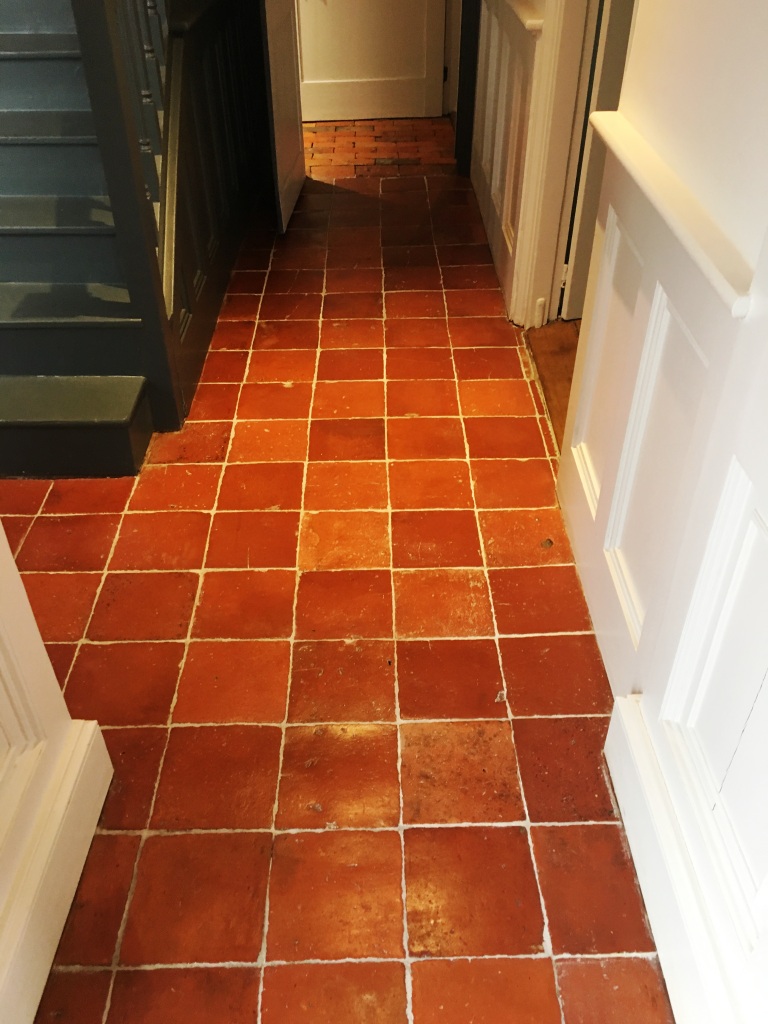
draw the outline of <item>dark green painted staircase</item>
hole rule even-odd
[[[146,399],[141,403],[143,422],[132,439],[132,423],[124,418],[125,377],[115,375],[121,361],[113,352],[116,329],[122,343],[137,344],[142,324],[133,306],[117,249],[115,227],[70,0],[4,0],[0,7],[0,473],[16,475],[90,475],[90,456],[100,472],[134,472],[143,459],[140,438],[147,442]],[[81,404],[84,431],[75,438],[73,412]],[[68,428],[61,430],[62,410],[67,409]],[[114,467],[110,464],[109,447],[115,450]]]

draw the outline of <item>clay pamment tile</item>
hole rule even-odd
[[[539,426],[539,418],[532,416],[526,417],[475,417],[466,419],[465,426],[470,459],[488,458],[523,459],[544,457],[547,453]]]
[[[570,959],[557,962],[557,976],[567,1024],[675,1024],[662,974],[657,959],[622,957],[595,959]]]
[[[122,971],[117,973],[110,1005],[110,1024],[167,1024],[175,1018],[183,1019],[186,1024],[209,1024],[213,1021],[227,1021],[227,1024],[251,1024],[257,1012],[259,997],[259,971],[254,968],[208,968],[202,968],[138,971]]]
[[[258,351],[283,350],[315,350],[318,344],[319,336],[319,325],[317,319],[308,320],[280,321],[260,321],[257,325],[253,341],[253,350]]]
[[[288,719],[294,722],[394,721],[395,710],[394,663],[394,643],[390,640],[298,641],[294,646]]]
[[[441,960],[416,962],[413,966],[413,1011],[416,1024],[439,1020],[441,1024],[465,1024],[469,1020],[491,1024],[561,1024],[561,1015],[552,963],[549,959],[506,959],[495,958],[486,960]],[[598,1024],[591,1018],[585,1018],[582,1024]]]
[[[216,640],[191,641],[179,682],[177,696],[173,711],[174,722],[255,722],[281,722],[285,714],[290,663],[290,646],[285,640]]]
[[[167,739],[167,730],[163,727],[138,728],[120,728],[104,729],[103,734],[114,772],[99,821],[100,828],[111,830],[142,830],[147,825],[161,759]]]
[[[382,461],[371,462],[361,461],[350,462],[339,461],[335,462],[316,462],[308,464],[303,507],[307,510],[338,510],[362,508],[387,508],[387,481],[386,464]]]
[[[54,481],[43,506],[44,513],[49,514],[97,513],[122,512],[134,486],[134,477],[119,477],[100,479],[60,479]]]
[[[450,350],[446,349],[423,348],[412,347],[387,350],[387,376],[389,380],[455,379]]]
[[[535,416],[537,411],[528,382],[522,379],[506,380],[489,380],[461,380],[458,386],[462,412],[466,416]]]
[[[499,631],[507,634],[579,632],[591,629],[590,617],[575,567],[571,565],[489,570],[491,590]]]
[[[323,319],[321,327],[320,347],[325,349],[382,348],[384,344],[384,325],[381,319],[358,318],[353,320],[333,320]]]
[[[389,531],[389,518],[387,512],[357,511],[305,512],[302,518],[298,565],[301,570],[384,568],[389,566],[391,562]]]
[[[457,416],[459,411],[455,383],[450,380],[428,380],[424,381],[394,380],[387,383],[387,412],[389,416]]]
[[[292,628],[295,570],[274,569],[266,570],[208,571],[205,575],[202,589],[193,624],[192,635],[199,639],[278,639],[290,636]]]
[[[437,637],[490,636],[494,630],[485,572],[479,569],[420,569],[416,570],[396,570],[394,578],[397,635],[402,638]]]
[[[319,381],[315,386],[312,410],[312,415],[314,419],[331,418],[356,418],[383,417],[385,408],[383,381]]]
[[[383,570],[344,570],[340,571],[318,571],[302,573],[299,584],[296,611],[296,633],[300,639],[331,639],[365,637],[384,638],[392,636],[392,598],[390,572]]]
[[[506,707],[503,697],[503,682],[495,643],[492,639],[463,640],[402,641],[397,642],[400,711],[404,718],[506,718]]]
[[[70,573],[23,573],[22,579],[37,625],[45,642],[77,641],[82,638],[101,579],[101,573]]]
[[[472,459],[470,463],[478,508],[538,508],[555,506],[557,501],[551,464],[547,459],[513,460],[480,460]]]
[[[110,569],[194,569],[202,566],[206,543],[212,517],[206,512],[192,511],[131,512],[123,517],[119,534],[110,561]]]
[[[186,834],[149,836],[143,845],[120,954],[120,963],[126,965],[152,964],[253,962],[257,959],[261,945],[271,844],[271,837],[262,833],[194,833]]]
[[[511,709],[514,715],[555,715],[608,714],[614,702],[594,635],[539,636],[502,638],[500,646]]]
[[[316,357],[315,351],[302,350],[268,350],[252,352],[246,377],[247,381],[264,381],[285,382],[312,381],[314,376]]]
[[[392,547],[394,568],[406,568],[448,566],[479,566],[483,564],[476,521],[474,512],[457,510],[420,511],[396,511],[392,513]]]
[[[467,464],[463,461],[437,460],[422,460],[418,461],[396,461],[389,464],[391,502],[393,509],[448,508],[470,509],[473,504]]]
[[[182,465],[144,465],[129,503],[129,509],[145,511],[186,509],[210,509],[214,505],[222,467],[215,465]]]
[[[222,511],[215,514],[205,559],[206,568],[287,568],[296,566],[299,516],[298,511]]]
[[[35,1024],[66,1024],[70,1022],[80,1024],[102,1024],[107,998],[111,984],[111,972],[107,970],[90,972],[61,972],[53,971],[49,976],[35,1018]]]
[[[162,572],[140,573],[109,572],[105,579],[88,626],[88,637],[92,640],[172,640],[185,639],[198,588],[198,574],[193,572]]]
[[[398,963],[374,962],[311,964],[268,966],[265,970],[262,1009],[262,1024],[337,1024],[349,1021],[363,1022],[367,1018],[374,1024],[399,1024],[406,1020],[406,992],[404,966]]]
[[[418,348],[449,347],[450,341],[445,318],[407,318],[387,320],[385,327],[385,342],[388,349],[395,348]]]
[[[533,510],[487,511],[479,513],[480,525],[488,565],[498,567],[573,563],[573,556],[559,508]]]
[[[303,461],[306,455],[307,445],[308,424],[306,420],[286,419],[288,420],[272,419],[268,420],[246,420],[236,424],[229,458],[231,462],[292,462]]]
[[[237,406],[237,415],[239,419],[292,419],[308,416],[312,394],[312,387],[309,382],[297,383],[291,382],[267,382],[245,383],[242,388]]]
[[[401,418],[389,419],[387,423],[388,447],[388,454],[391,459],[417,460],[422,459],[452,459],[463,458],[465,454],[464,436],[460,419],[456,417],[430,417],[428,418]]]
[[[110,514],[94,514],[96,515],[38,516],[27,533],[16,559],[18,568],[22,571],[93,571],[102,569],[106,563],[120,521],[119,516]]]
[[[343,461],[356,460],[365,461],[380,460],[385,457],[385,442],[384,421],[379,418],[351,419],[339,418],[313,421],[310,430],[309,459],[315,461]]]
[[[225,467],[217,504],[219,510],[298,510],[301,506],[301,496],[304,467],[300,462],[274,463],[233,464]]]
[[[267,957],[271,960],[289,960],[402,957],[401,841],[396,832],[333,831],[329,832],[279,835],[275,841],[270,888],[270,916],[267,937]]]

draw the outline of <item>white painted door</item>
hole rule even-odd
[[[445,0],[296,0],[299,18],[302,105],[305,119],[310,121],[441,116],[442,110],[445,21]]]
[[[482,0],[478,69],[471,175],[480,205],[510,319],[524,327],[540,326],[548,317],[561,214],[566,188],[569,152],[587,13],[587,0]]]
[[[267,74],[270,93],[270,123],[273,167],[280,231],[285,231],[305,179],[305,168],[298,55],[296,13],[294,0],[265,0],[262,7],[263,28],[266,45]]]

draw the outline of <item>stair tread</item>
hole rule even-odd
[[[0,425],[11,423],[19,425],[98,424],[121,424],[129,422],[143,393],[146,383],[145,378],[138,376],[22,376],[0,376]]]
[[[0,58],[13,59],[79,57],[80,53],[79,41],[76,33],[16,32],[2,32],[0,36]]]
[[[114,220],[108,196],[64,197],[52,196],[0,196],[0,234],[35,233],[61,233],[114,234]]]
[[[33,282],[0,283],[0,326],[9,327],[32,326],[44,324],[55,324],[61,326],[68,324],[80,326],[89,324],[116,323],[132,324],[138,322],[132,308],[128,290],[121,286],[91,283],[73,284],[53,284]]]
[[[65,143],[84,142],[95,144],[96,138],[92,115],[91,111],[53,110],[31,111],[5,110],[0,112],[0,142],[15,143],[61,142]]]

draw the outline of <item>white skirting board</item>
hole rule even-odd
[[[44,773],[44,785],[33,805],[24,804],[20,811],[25,820],[25,844],[15,860],[16,867],[5,905],[0,908],[0,1018],[14,1024],[32,1024],[89,848],[112,774],[112,768],[102,736],[95,722],[72,721],[57,749],[46,750],[49,741],[43,741],[34,773]],[[36,790],[37,786],[29,786],[27,792]]]
[[[743,1019],[728,994],[727,971],[720,960],[711,920],[707,912],[705,895],[698,882],[643,716],[640,696],[634,695],[616,699],[605,747],[605,754],[627,834],[677,1024],[734,1024]]]

